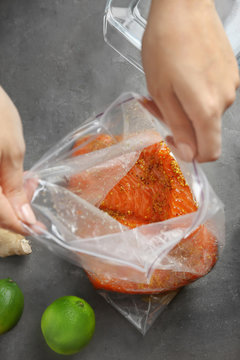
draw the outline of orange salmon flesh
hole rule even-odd
[[[98,207],[127,227],[131,228],[165,220],[193,212],[197,210],[197,204],[177,162],[164,141],[160,141],[143,149],[137,161],[127,174],[111,189]],[[189,236],[178,243],[168,254],[177,263],[184,262],[190,271],[154,270],[150,283],[140,283],[111,276],[111,265],[98,262],[93,266],[94,271],[87,271],[88,276],[95,288],[124,293],[146,294],[159,293],[178,289],[207,274],[217,261],[218,248],[216,238],[205,226],[201,225]],[[78,156],[110,146],[121,140],[120,136],[114,138],[108,135],[102,134],[94,137],[88,136],[75,142],[73,156]],[[98,180],[90,177],[84,180],[80,174],[71,177],[69,181],[69,189],[77,194],[89,182]],[[125,275],[127,269],[122,270]]]

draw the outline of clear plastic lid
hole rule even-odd
[[[142,37],[146,26],[151,0],[108,0],[105,11],[103,31],[105,41],[127,60],[140,70],[143,71],[141,60],[141,49]],[[240,0],[215,0],[216,7],[232,46],[234,52],[240,64]]]

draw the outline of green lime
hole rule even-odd
[[[6,332],[15,326],[19,320],[22,314],[24,305],[24,298],[23,294],[21,290],[16,283],[12,279],[9,278],[5,279],[1,279],[0,282],[0,335]]]
[[[47,308],[44,312],[41,319],[41,327],[44,338],[51,349],[60,354],[70,355],[80,351],[91,339],[94,333],[95,327],[95,316],[92,307],[84,300],[75,296],[65,296],[56,300],[50,305]]]

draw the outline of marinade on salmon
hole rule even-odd
[[[163,140],[143,149],[135,164],[107,194],[98,207],[130,229],[143,225],[162,221],[193,212],[197,210],[197,204],[177,162],[171,153],[169,148]],[[217,261],[218,248],[215,236],[202,224],[189,236],[181,241],[167,254],[174,261],[179,262],[183,259],[190,271],[178,271],[155,269],[149,283],[140,283],[111,276],[111,266],[98,262],[93,267],[94,271],[87,271],[90,280],[96,288],[125,293],[158,293],[177,289],[207,274]],[[121,140],[120,137],[113,138],[108,135],[101,134],[94,137],[86,137],[77,141],[74,146],[73,156],[81,155],[110,146]],[[79,189],[84,186],[82,177],[77,175],[70,178],[69,189],[77,194]],[[87,177],[86,181],[97,181]]]

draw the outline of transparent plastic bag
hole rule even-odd
[[[222,204],[213,191],[200,167],[195,163],[187,164],[178,159],[165,143],[168,131],[149,109],[149,101],[141,96],[131,93],[121,95],[105,112],[89,120],[62,140],[44,156],[26,175],[25,182],[34,181],[36,185],[32,199],[32,206],[37,217],[42,226],[36,226],[34,231],[28,228],[32,235],[52,251],[79,266],[83,267],[92,283],[106,299],[137,327],[144,334],[153,321],[175,295],[179,288],[204,275],[211,270],[224,243],[224,214]],[[177,208],[182,206],[180,196],[181,189],[188,191],[194,211],[164,220],[150,223],[149,219],[140,226],[135,225],[130,228],[128,223],[122,218],[114,216],[102,207],[116,187],[127,194],[118,205],[125,206],[130,200],[126,188],[130,184],[120,185],[131,173],[138,166],[141,175],[142,154],[152,148],[156,149],[169,159],[170,170],[175,173],[175,180],[167,178],[159,162],[161,172],[157,185],[162,183],[175,196],[174,200]],[[134,193],[139,196],[130,203],[140,213],[145,194],[144,189],[148,189],[144,176],[140,176],[141,192],[136,189]],[[162,210],[158,202],[154,205],[158,206],[149,217],[161,214]],[[173,191],[173,181],[178,182],[178,189]],[[150,175],[157,171],[151,168]],[[164,196],[164,191],[156,196]]]
[[[170,291],[160,294],[131,295],[115,292],[110,292],[103,290],[99,290],[99,294],[112,306],[118,311],[132,324],[144,335],[163,311],[165,310],[167,306],[173,299],[177,294],[180,290]]]

